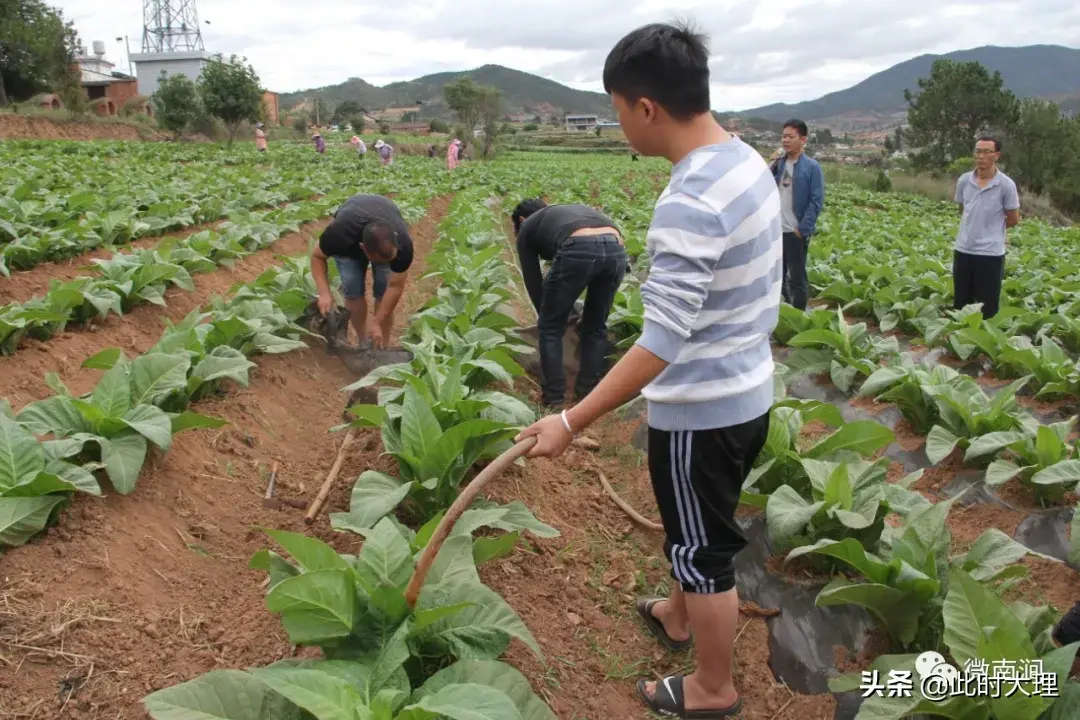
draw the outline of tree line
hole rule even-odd
[[[71,22],[65,20],[61,11],[38,0],[0,0],[0,106],[7,106],[11,100],[23,100],[48,91],[56,92],[68,107],[76,111],[83,109],[87,103],[83,96],[79,74],[73,70],[72,65],[78,46],[78,36]]]
[[[158,126],[178,136],[204,123],[207,118],[217,118],[224,123],[228,133],[228,144],[231,146],[242,123],[259,121],[265,117],[260,80],[253,67],[244,59],[233,55],[227,61],[219,55],[205,66],[196,83],[184,75],[176,74],[162,78],[157,91],[151,98],[155,108]]]
[[[1005,170],[1021,187],[1031,192],[1047,195],[1060,210],[1073,215],[1080,214],[1080,115],[1067,115],[1056,103],[1039,99],[1019,99],[1006,88],[1000,72],[991,72],[978,62],[958,62],[942,59],[934,63],[929,76],[918,81],[918,91],[905,90],[905,99],[908,103],[908,126],[902,137],[911,151],[912,166],[915,170],[942,173],[971,156],[975,140],[979,135],[991,135],[1003,142],[1002,163]]]

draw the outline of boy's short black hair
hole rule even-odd
[[[523,220],[526,219],[543,208],[547,207],[547,203],[540,198],[522,200],[511,212],[511,218],[514,225],[515,234],[519,232]]]
[[[807,125],[803,120],[797,119],[791,119],[784,123],[783,128],[785,129],[789,127],[795,129],[800,137],[805,138],[808,136],[809,130]]]
[[[399,248],[399,241],[397,233],[388,226],[374,222],[369,222],[363,229],[361,242],[366,253],[385,257],[394,254]]]
[[[995,152],[1000,152],[1002,147],[1000,140],[995,137],[987,135],[977,137],[977,142],[990,142],[994,143]]]
[[[617,93],[631,104],[644,97],[657,103],[676,120],[687,120],[710,111],[709,62],[708,39],[703,33],[696,32],[689,23],[679,22],[674,24],[651,24],[636,29],[620,40],[610,52],[606,60],[603,75],[604,88],[608,94]]]

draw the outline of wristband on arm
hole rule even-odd
[[[563,425],[568,434],[572,436],[576,436],[576,434],[572,428],[569,422],[567,417],[566,410],[563,410],[560,416],[562,420]]]

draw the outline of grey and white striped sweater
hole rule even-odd
[[[641,290],[645,313],[644,329],[638,344],[671,364],[642,392],[649,404],[649,425],[660,430],[703,430],[737,425],[767,413],[773,403],[773,362],[769,337],[777,324],[782,278],[781,207],[775,181],[762,157],[745,142],[735,138],[725,143],[698,148],[674,166],[669,184],[658,200],[646,241],[651,270]]]

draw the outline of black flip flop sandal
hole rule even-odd
[[[665,648],[672,652],[683,652],[692,646],[692,637],[682,641],[676,641],[670,637],[659,620],[651,613],[656,604],[667,599],[662,597],[639,597],[636,602],[636,608],[639,615],[649,630]]]
[[[718,720],[735,716],[740,712],[742,704],[741,697],[729,708],[686,711],[683,689],[684,676],[679,674],[664,678],[657,683],[653,697],[649,697],[646,691],[646,679],[639,680],[637,684],[637,690],[641,698],[653,712],[665,717],[678,718],[682,720]]]

